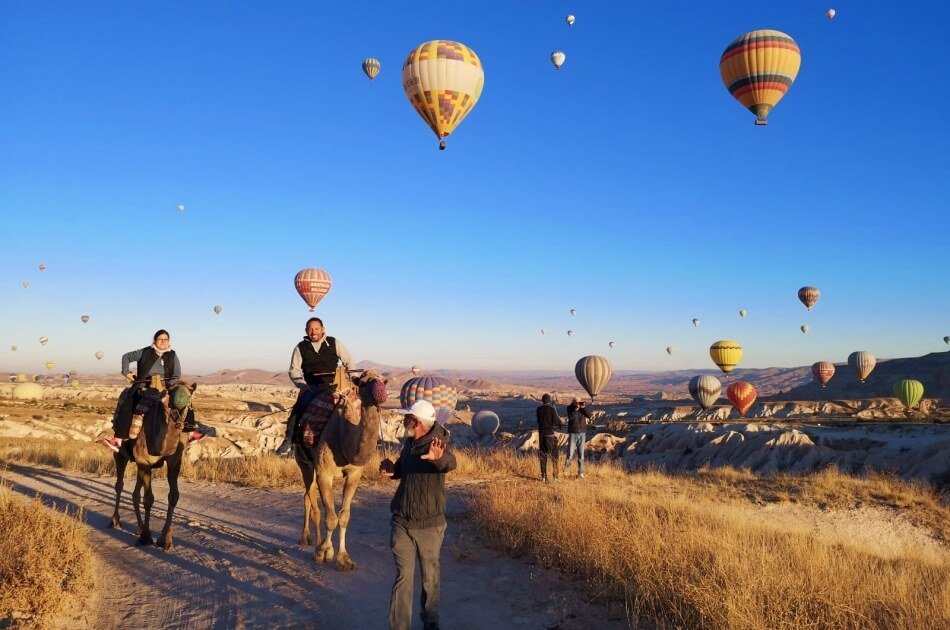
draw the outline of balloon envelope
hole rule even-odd
[[[592,355],[581,358],[575,365],[575,375],[579,383],[585,390],[589,394],[592,399],[599,393],[609,380],[612,374],[612,369],[610,363],[606,358],[596,355]]]
[[[864,351],[858,351],[850,354],[848,358],[848,364],[855,372],[862,383],[864,383],[873,370],[876,364],[876,358],[870,352]]]
[[[576,316],[576,309],[572,309],[571,308],[570,313],[572,316]]]
[[[567,24],[571,26],[574,24],[575,20],[575,16],[570,14],[568,15],[567,15],[565,19]]]
[[[413,365],[411,368],[411,372],[416,375],[420,374],[422,370],[422,368],[418,365]]]
[[[30,284],[28,281],[24,281],[22,284],[23,287],[25,288],[29,288]]]
[[[836,10],[832,8],[826,11],[826,17],[830,20],[834,19],[836,15]]]
[[[805,305],[808,310],[812,310],[812,309],[819,299],[821,295],[819,289],[810,286],[806,286],[799,289],[798,294],[798,299]]]
[[[14,346],[11,346],[11,351],[16,352],[18,348],[16,345],[12,345]]]
[[[712,406],[718,399],[722,392],[722,386],[720,381],[716,377],[709,375],[700,375],[692,378],[689,382],[688,388],[691,396],[700,406],[704,411]]]
[[[458,396],[457,391],[452,381],[440,377],[430,376],[420,376],[408,379],[403,385],[400,392],[400,402],[403,409],[408,409],[415,401],[424,400],[430,402],[437,411],[443,407],[453,411],[456,407]]]
[[[613,349],[615,346],[616,345],[614,341],[610,341],[608,345],[609,345],[609,347]]]
[[[99,351],[95,353],[95,358],[96,356],[97,360],[101,360],[102,359],[104,355],[103,352]]]
[[[809,332],[809,327],[806,325],[801,325],[800,328],[801,332],[804,334]]]
[[[945,343],[945,344],[950,345],[950,336],[945,336],[944,335],[943,340]]]
[[[214,309],[215,314],[219,314],[222,312],[223,308],[220,306],[214,306],[213,311]]]
[[[478,435],[482,436],[495,434],[500,425],[500,418],[495,412],[488,410],[481,410],[475,414],[472,420],[472,427]]]
[[[720,340],[711,345],[709,352],[713,362],[725,373],[731,372],[738,364],[741,360],[743,353],[743,349],[739,343],[731,340]]]
[[[178,205],[178,210],[179,212],[183,212],[185,210],[185,206],[183,205]]]
[[[725,48],[720,60],[720,70],[723,83],[733,97],[756,116],[758,124],[764,124],[771,110],[786,93],[797,76],[801,63],[801,55],[799,47],[791,37],[784,33],[772,30],[757,30],[738,37]]]
[[[542,335],[546,335],[546,329],[542,328],[541,327],[540,332]]]
[[[811,371],[814,379],[824,388],[834,375],[836,370],[833,363],[826,361],[821,361],[814,363],[811,367]]]
[[[909,379],[903,379],[896,382],[893,389],[895,396],[902,402],[906,409],[910,409],[916,406],[920,401],[924,394],[924,386],[920,381]]]
[[[694,318],[692,321],[693,325],[697,328],[700,324],[700,320]]]
[[[82,315],[81,318],[82,323],[88,323],[88,322],[90,319],[91,318],[87,315]]]
[[[747,382],[740,381],[730,385],[727,389],[727,397],[743,418],[745,413],[749,410],[755,401],[757,396],[756,388]]]
[[[47,267],[46,266],[45,264],[40,264],[38,267],[40,271],[45,271]]]
[[[573,337],[574,336],[574,332],[573,330],[569,330],[568,329],[567,334],[569,337]]]
[[[312,312],[322,299],[327,295],[331,288],[332,284],[332,280],[329,274],[322,269],[312,268],[300,270],[296,275],[294,283],[298,293],[307,304]]]
[[[551,54],[551,61],[555,68],[558,69],[563,65],[566,59],[566,55],[561,51],[556,51]]]
[[[668,355],[672,355],[674,351],[674,348],[671,346],[666,348],[666,351]]]
[[[363,71],[371,81],[379,74],[381,67],[379,60],[374,58],[368,58],[363,61],[362,66]]]
[[[747,311],[745,310],[741,310],[740,309],[739,314],[741,318],[745,318],[747,314]]]
[[[39,340],[40,344],[45,346],[48,342],[48,338],[44,336],[45,337],[40,337]]]
[[[55,365],[53,362],[49,361],[45,363],[45,367],[49,370],[51,370],[54,366]]]

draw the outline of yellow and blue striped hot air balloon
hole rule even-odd
[[[794,40],[786,34],[773,30],[756,30],[741,36],[728,45],[720,59],[720,72],[724,84],[734,98],[755,115],[757,125],[765,125],[767,116],[771,110],[786,93],[798,74],[801,63],[801,52]]]
[[[440,150],[445,148],[445,138],[451,134],[477,103],[484,85],[484,72],[478,56],[469,48],[461,43],[444,40],[433,40],[420,45],[408,55],[402,70],[402,78],[404,90],[411,104],[440,140]]]

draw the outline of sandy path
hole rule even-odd
[[[165,552],[155,547],[135,547],[135,521],[129,494],[133,480],[127,480],[120,531],[107,529],[113,494],[113,479],[37,466],[16,466],[5,475],[15,491],[29,497],[39,493],[46,503],[85,509],[90,537],[100,563],[98,606],[84,619],[89,627],[181,628],[290,627],[333,628],[386,628],[389,596],[395,573],[388,543],[389,525],[388,501],[394,488],[360,487],[348,536],[348,550],[359,568],[352,573],[339,573],[330,566],[314,565],[311,551],[297,545],[303,502],[297,491],[248,489],[225,484],[183,481],[175,522],[175,551]],[[441,622],[445,628],[626,628],[622,619],[610,619],[605,607],[584,602],[580,586],[570,580],[527,561],[513,559],[487,548],[474,538],[459,499],[450,499],[449,527],[442,555],[442,589]],[[156,480],[156,503],[153,513],[153,534],[156,538],[165,514],[166,481]],[[416,608],[413,621],[421,628]]]

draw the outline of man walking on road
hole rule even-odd
[[[587,427],[591,417],[589,412],[586,408],[585,403],[575,396],[568,408],[568,430],[569,434],[568,451],[568,456],[565,463],[565,470],[569,469],[576,452],[578,457],[578,478],[584,478],[584,465]]]

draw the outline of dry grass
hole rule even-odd
[[[27,503],[0,480],[0,603],[0,626],[42,627],[61,612],[76,597],[87,597],[93,585],[92,555],[88,545],[81,513],[72,515],[46,507],[37,499]]]

